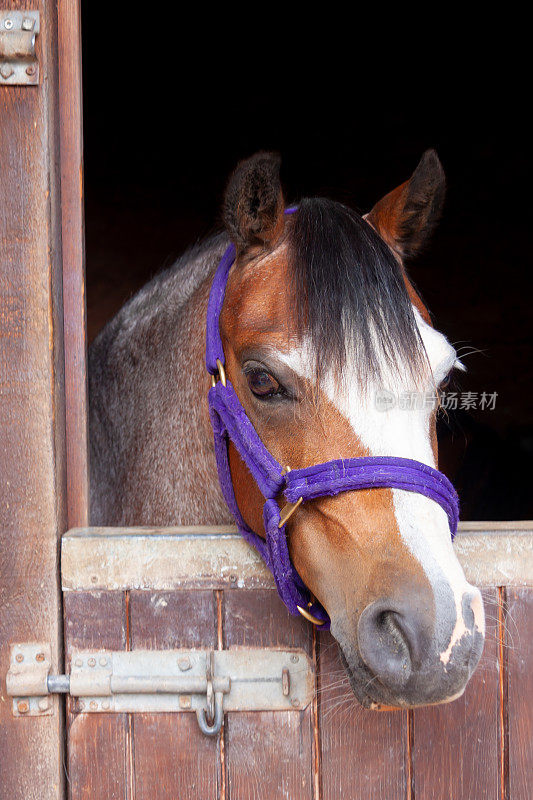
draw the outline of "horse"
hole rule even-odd
[[[287,213],[280,177],[280,158],[274,153],[259,153],[238,164],[227,185],[222,208],[223,230],[194,246],[142,288],[101,331],[89,350],[90,510],[92,525],[219,525],[233,522],[219,484],[207,395],[216,378],[205,371],[205,329],[210,290],[215,272],[229,245],[234,252],[218,321],[227,377],[253,429],[274,460],[292,471],[336,459],[390,457],[413,460],[435,470],[438,458],[436,424],[439,391],[454,370],[462,367],[452,344],[433,327],[428,310],[406,272],[405,263],[423,248],[440,216],[445,195],[445,176],[436,152],[428,150],[409,179],[381,199],[363,216],[339,202],[319,197],[303,198]],[[481,592],[467,582],[453,549],[446,510],[422,493],[384,486],[320,496],[292,507],[285,538],[294,571],[328,615],[354,695],[366,708],[415,706],[447,702],[461,695],[482,654],[485,622]],[[264,498],[248,466],[231,440],[226,450],[230,477],[239,516],[258,539],[265,539]]]

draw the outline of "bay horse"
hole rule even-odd
[[[411,178],[381,199],[365,217],[328,198],[304,198],[288,214],[280,182],[280,158],[262,152],[239,164],[228,182],[223,205],[224,231],[191,248],[173,266],[157,275],[110,320],[91,346],[89,358],[91,499],[91,525],[219,525],[233,522],[219,485],[207,396],[212,379],[205,369],[205,330],[209,293],[217,267],[232,242],[235,258],[228,274],[217,327],[225,356],[225,372],[250,423],[275,462],[298,469],[336,459],[388,456],[437,468],[436,402],[385,403],[379,398],[402,395],[434,399],[454,368],[460,367],[454,348],[431,324],[429,313],[408,277],[403,263],[422,248],[441,214],[445,190],[444,172],[435,151],[426,151]],[[468,583],[453,550],[447,516],[440,504],[418,492],[382,487],[317,497],[300,505],[286,524],[291,565],[328,615],[355,695],[364,706],[411,706],[448,701],[460,695],[479,660],[484,641],[484,614],[480,591]],[[226,452],[238,512],[250,530],[264,538],[263,494],[231,441]]]

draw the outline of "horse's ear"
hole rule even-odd
[[[366,217],[391,248],[403,259],[414,255],[421,249],[439,220],[444,202],[445,190],[445,178],[444,171],[435,150],[430,149],[425,152],[410,179],[396,188],[380,200]]]
[[[239,163],[229,180],[224,197],[223,214],[224,223],[231,238],[238,250],[244,250],[250,246],[259,244],[265,246],[271,245],[282,230],[283,221],[284,203],[279,174],[280,170],[280,158],[277,154],[261,152]]]

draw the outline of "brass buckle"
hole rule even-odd
[[[211,383],[213,388],[217,384],[217,379],[220,380],[223,386],[226,387],[226,375],[224,366],[220,360],[221,359],[217,359],[216,361],[218,373],[211,375]]]

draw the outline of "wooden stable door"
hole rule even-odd
[[[63,705],[56,697],[40,717],[15,717],[5,684],[12,646],[18,642],[45,643],[50,649],[54,673],[63,669],[62,624],[59,566],[60,535],[70,526],[86,524],[87,499],[82,204],[81,99],[79,32],[79,10],[77,0],[0,0],[0,798],[8,800],[56,800],[66,795]]]
[[[458,551],[472,580],[485,586],[488,630],[484,659],[462,698],[449,705],[417,711],[371,712],[360,709],[350,693],[332,636],[288,615],[256,553],[230,531],[174,530],[87,530],[87,460],[80,43],[78,0],[0,0],[0,390],[0,800],[103,800],[245,798],[430,800],[525,800],[531,796],[532,759],[531,684],[531,525],[490,532],[466,526],[457,538]],[[8,696],[6,678],[13,663],[22,669],[26,656],[16,647],[30,644],[37,667],[50,652],[50,674],[73,678],[78,662],[106,670],[110,653],[166,652],[188,648],[216,653],[260,647],[266,664],[274,649],[288,652],[278,679],[284,710],[229,710],[218,736],[206,737],[188,706],[192,692],[175,712],[115,711],[93,698],[53,694],[41,705]],[[312,681],[309,696],[296,692],[299,663]],[[95,653],[83,660],[79,651]],[[64,689],[66,677],[54,685]]]
[[[531,617],[533,594],[527,588],[497,587],[502,575],[483,562],[482,551],[493,550],[512,582],[523,583],[531,572],[531,530],[489,532],[465,530],[458,535],[458,549],[469,578],[483,584],[488,633],[483,658],[463,697],[448,705],[420,710],[379,712],[363,710],[351,695],[334,638],[286,612],[261,561],[237,534],[199,529],[90,529],[70,532],[63,541],[63,573],[66,663],[70,663],[78,651],[171,650],[182,648],[296,648],[307,653],[314,673],[315,691],[308,706],[287,711],[228,712],[219,736],[211,739],[200,732],[194,713],[103,713],[69,698],[67,719],[68,765],[71,797],[160,800],[208,798],[318,800],[450,800],[527,800],[533,765],[531,731],[532,666]]]

